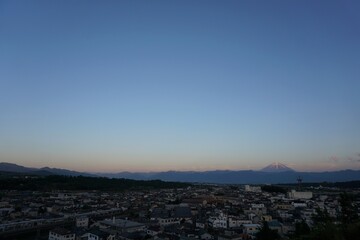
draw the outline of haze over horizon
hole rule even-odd
[[[157,1],[0,1],[0,162],[8,162],[31,167],[50,167],[92,172],[191,170],[223,170],[260,169],[273,162],[281,162],[298,171],[318,171],[348,169],[360,169],[360,43],[360,3],[356,1],[300,1]]]
[[[84,171],[75,169],[55,168],[57,167],[48,166],[32,167],[34,166],[21,165],[14,163],[4,162],[0,162],[0,171],[15,172],[24,172],[25,167],[27,169],[25,172],[28,172],[40,170],[48,171],[55,173],[51,170],[60,170],[55,174],[67,174],[67,171],[74,171],[75,176],[82,173],[98,175],[102,176],[113,177],[124,177],[121,175],[112,176],[110,175],[100,175],[103,174],[110,174],[127,173],[136,174],[132,178],[138,174],[146,174],[142,176],[146,176],[148,174],[165,173],[169,172],[184,173],[188,173],[192,172],[195,173],[199,173],[223,171],[230,171],[234,172],[241,171],[248,171],[269,173],[273,173],[280,174],[285,172],[304,173],[324,173],[328,172],[337,173],[344,171],[352,170],[357,171],[357,169],[342,169],[330,171],[322,170],[317,171],[312,170],[298,171],[297,169],[293,169],[282,163],[276,162],[270,164],[260,169],[219,169],[197,170],[186,170],[188,169],[180,170],[182,169],[174,170],[170,169],[161,171],[129,171],[123,170],[101,171]],[[279,167],[276,165],[280,165]]]

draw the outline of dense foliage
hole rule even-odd
[[[260,230],[256,235],[256,239],[259,240],[279,240],[280,238],[280,237],[276,230],[274,230],[270,229],[267,222],[265,221],[264,221]]]
[[[135,189],[151,189],[174,188],[180,188],[190,186],[188,183],[170,182],[166,182],[158,180],[145,181],[125,179],[114,179],[95,177],[91,177],[75,176],[77,177],[54,175],[49,176],[39,177],[16,177],[0,178],[0,190],[26,190],[41,191],[64,190],[92,190],[117,191]]]
[[[340,194],[340,199],[341,213],[339,219],[333,219],[326,210],[317,209],[317,214],[314,215],[313,220],[314,225],[311,230],[304,221],[300,223],[296,224],[296,228],[294,236],[290,239],[297,240],[356,240],[360,239],[360,225],[359,218],[357,214],[357,209],[354,204],[354,200],[353,196],[346,193]]]
[[[348,181],[344,182],[327,182],[309,183],[302,183],[302,186],[305,187],[321,187],[332,188],[349,189],[353,189],[360,188],[360,181]],[[296,184],[282,184],[281,185],[293,187],[298,185]]]
[[[285,190],[287,189],[279,186],[273,185],[264,185],[262,186],[261,187],[262,191],[274,193],[284,193],[288,192]]]

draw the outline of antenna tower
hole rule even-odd
[[[301,185],[303,180],[301,176],[298,176],[297,180],[298,186],[298,190],[300,191],[302,186]]]

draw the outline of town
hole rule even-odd
[[[15,190],[2,192],[0,203],[0,239],[34,239],[65,240],[86,239],[90,240],[143,239],[177,239],[186,240],[193,239],[208,240],[212,239],[227,240],[256,239],[257,235],[265,225],[281,239],[287,239],[297,233],[302,225],[312,229],[314,225],[314,216],[325,213],[333,219],[339,219],[342,211],[340,201],[343,190],[333,187],[308,187],[301,189],[296,186],[285,188],[269,185],[229,185],[196,184],[181,188],[145,190],[113,191],[106,192],[102,191],[23,191]],[[352,203],[352,208],[359,216],[359,190],[352,190],[352,195],[357,197]]]

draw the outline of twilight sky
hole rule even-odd
[[[85,171],[125,171],[240,169],[259,169],[275,161],[282,162],[298,170],[311,170],[360,169],[360,1],[303,1],[192,1],[28,1],[0,0],[0,162],[10,162],[33,167],[49,166]]]

